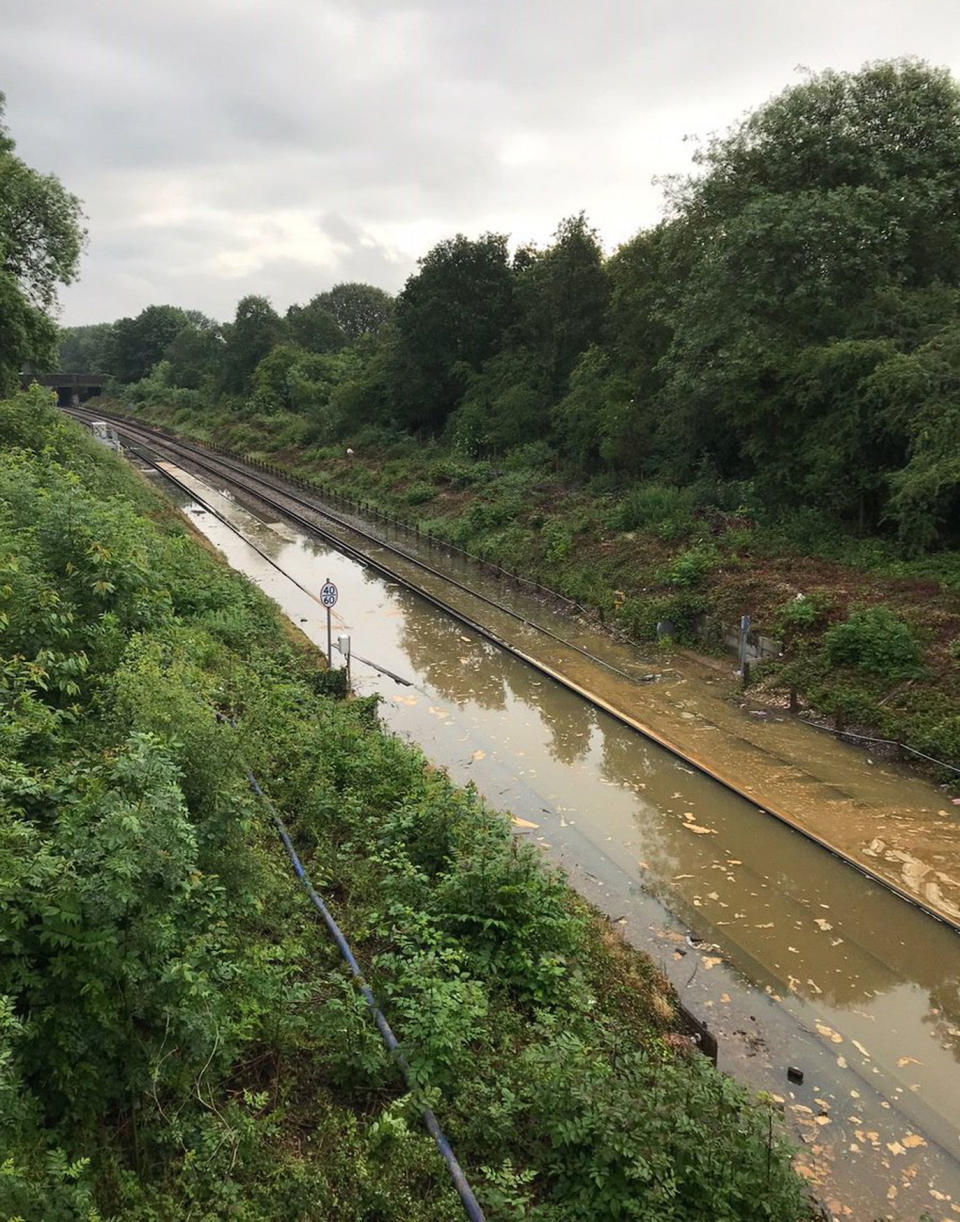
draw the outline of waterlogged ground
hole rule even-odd
[[[527,652],[635,720],[785,816],[953,922],[960,922],[960,808],[944,793],[891,765],[886,765],[808,725],[766,709],[734,706],[726,697],[732,677],[690,656],[676,656],[664,670],[655,658],[642,658],[633,646],[618,644],[597,629],[539,603],[508,581],[492,578],[403,532],[393,532],[403,549],[462,579],[464,583],[612,664],[606,668],[491,607],[465,590],[457,590],[390,554],[390,566]],[[663,680],[651,686],[635,681],[653,669]],[[378,523],[380,535],[390,529]]]
[[[960,1208],[960,937],[569,692],[397,587],[279,523],[270,524],[181,471],[178,475],[313,592],[329,577],[341,587],[332,633],[350,632],[355,652],[410,681],[405,686],[355,660],[353,682],[360,693],[380,692],[382,719],[462,783],[471,782],[553,861],[561,863],[578,889],[620,924],[625,936],[660,960],[685,1003],[708,1022],[720,1041],[720,1067],[779,1097],[802,1147],[801,1164],[837,1217],[959,1218]],[[935,789],[866,763],[855,752],[791,723],[763,722],[729,708],[702,674],[684,664],[654,685],[631,686],[649,724],[676,742],[701,735],[730,772],[752,754],[788,788],[821,810],[824,826],[851,825],[881,807],[888,822],[862,846],[903,877],[903,861],[887,860],[903,822],[926,820],[939,833],[941,798]],[[192,522],[277,601],[307,635],[326,647],[326,614],[314,598],[295,587],[213,516],[185,504]],[[610,685],[626,683],[580,659],[576,680],[610,697]],[[725,749],[725,719],[739,722],[743,747]],[[797,765],[797,733],[810,736],[809,769]],[[639,675],[656,665],[610,645]],[[803,1069],[803,1085],[788,1083],[787,1065]],[[936,882],[934,861],[928,870],[916,882]],[[756,772],[738,778],[761,789]]]

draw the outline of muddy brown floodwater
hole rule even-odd
[[[625,936],[660,962],[687,1006],[706,1021],[719,1040],[720,1067],[778,1099],[801,1150],[799,1164],[835,1217],[960,1219],[960,936],[601,711],[414,596],[284,523],[268,522],[185,471],[176,475],[302,584],[316,593],[327,576],[340,586],[333,632],[350,632],[355,651],[412,682],[405,687],[355,660],[352,679],[358,692],[381,694],[381,719],[461,783],[473,782],[492,805],[512,814],[516,829],[566,870],[574,886],[619,924]],[[195,526],[268,593],[313,641],[325,648],[327,619],[319,603],[287,580],[223,523],[180,495],[178,501]],[[650,693],[651,720],[700,723],[719,696],[684,669],[669,671]],[[892,811],[943,805],[936,790],[886,770],[865,778]],[[855,776],[836,777],[834,801],[858,803]],[[642,672],[658,665],[619,646],[621,661]],[[787,758],[791,726],[777,725],[772,742]],[[788,1064],[803,1069],[803,1085],[787,1082]],[[849,753],[847,771],[866,768],[865,761]],[[591,677],[585,659],[576,681]]]

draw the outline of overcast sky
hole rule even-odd
[[[90,237],[80,281],[62,292],[63,323],[87,323],[135,313],[150,303],[172,303],[228,319],[242,294],[265,293],[280,311],[342,280],[362,279],[396,292],[431,244],[456,232],[507,231],[515,241],[547,241],[560,218],[584,209],[610,250],[661,215],[661,192],[650,179],[690,167],[691,136],[724,130],[744,112],[798,79],[797,67],[857,69],[866,60],[912,54],[960,71],[960,0],[413,0],[0,0],[0,89],[7,94],[7,124],[23,158],[37,169],[54,172],[84,202]]]

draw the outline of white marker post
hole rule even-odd
[[[331,612],[338,599],[338,590],[336,585],[327,578],[320,591],[320,601],[326,609],[327,619],[328,663],[332,669],[332,645]]]
[[[346,678],[347,687],[350,688],[350,670],[351,648],[351,639],[349,635],[338,635],[338,647],[341,654],[345,660]]]

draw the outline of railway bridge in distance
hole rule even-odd
[[[31,373],[22,375],[22,384],[25,389],[34,383],[56,390],[59,406],[76,406],[88,399],[102,394],[108,375],[92,373],[61,373]]]

